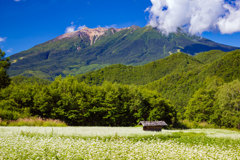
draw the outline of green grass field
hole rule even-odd
[[[201,129],[179,130],[164,130],[161,132],[146,132],[142,131],[142,127],[0,127],[0,159],[240,159],[240,132],[220,129]]]

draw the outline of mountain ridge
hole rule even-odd
[[[61,75],[65,76],[69,74],[75,75],[102,68],[112,64],[137,65],[145,64],[168,56],[176,52],[184,52],[193,55],[197,53],[214,49],[225,51],[230,51],[238,48],[220,44],[214,42],[197,36],[193,36],[183,32],[171,33],[167,36],[156,29],[148,26],[144,27],[131,26],[126,28],[119,29],[113,28],[98,28],[94,29],[84,28],[80,30],[62,35],[44,43],[38,45],[28,50],[19,53],[10,57],[13,62],[8,73],[12,76],[20,75],[29,76],[34,76],[47,79],[54,79],[56,76]]]

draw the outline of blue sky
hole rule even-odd
[[[0,19],[1,24],[0,27],[0,48],[6,52],[8,56],[30,48],[38,44],[54,38],[62,34],[64,34],[67,27],[71,26],[71,23],[76,26],[86,25],[87,27],[94,28],[99,26],[106,27],[104,26],[126,27],[132,25],[145,26],[149,20],[149,12],[144,12],[146,8],[150,7],[152,4],[150,0],[123,0],[119,1],[115,0],[0,0],[0,8],[1,12]],[[209,38],[214,41],[222,43],[240,47],[240,33],[222,35],[217,31],[215,32],[203,32],[203,37]]]

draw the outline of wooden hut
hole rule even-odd
[[[143,130],[146,131],[161,131],[162,127],[167,126],[166,122],[162,121],[141,121],[140,120],[139,125],[143,125]]]

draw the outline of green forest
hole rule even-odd
[[[236,128],[240,122],[240,50],[225,52],[214,50],[207,52],[203,52],[193,56],[183,53],[179,53],[173,54],[167,57],[141,66],[111,65],[102,69],[74,76],[63,77],[59,76],[52,81],[31,77],[16,76],[9,78],[6,72],[10,65],[9,59],[4,57],[4,52],[1,52],[0,63],[0,116],[1,120],[6,121],[16,120],[20,118],[36,117],[40,117],[44,119],[58,119],[70,125],[93,126],[133,126],[137,125],[139,121],[144,120],[154,121],[155,120],[164,120],[170,127],[186,127],[183,122],[187,122],[195,124],[206,123],[215,127]]]

